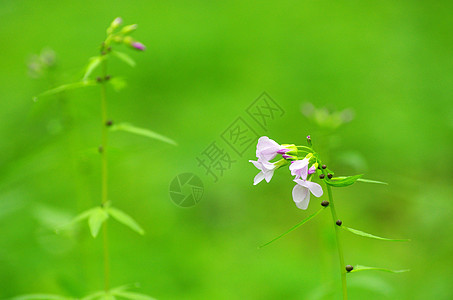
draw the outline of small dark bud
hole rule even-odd
[[[106,75],[104,79],[107,81],[110,80],[111,76],[110,75]]]
[[[342,225],[342,221],[341,220],[337,220],[336,223],[336,225],[341,226]]]
[[[327,176],[330,180],[333,176],[332,174],[328,173]]]
[[[345,269],[346,269],[347,272],[349,272],[353,270],[353,266],[351,265],[346,265]]]
[[[104,149],[102,145],[98,147],[98,149],[99,153],[103,153]]]
[[[325,177],[325,175],[324,174],[320,174],[319,177],[320,179],[324,179]]]
[[[322,169],[326,169],[327,167],[324,163],[322,166]]]
[[[321,204],[323,207],[327,207],[329,204],[329,202],[325,200],[321,202]]]
[[[102,78],[98,76],[96,79],[97,82],[102,82]]]
[[[108,120],[108,122],[107,120],[105,124],[107,124],[105,125],[109,127],[113,125],[113,121],[111,120]]]

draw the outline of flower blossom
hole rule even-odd
[[[310,199],[310,193],[317,197],[321,197],[323,195],[323,191],[320,185],[316,183],[306,180],[296,179],[294,180],[297,184],[293,189],[292,193],[293,199],[297,207],[304,210],[307,209]]]
[[[267,136],[263,136],[259,138],[256,151],[256,155],[259,160],[266,161],[268,162],[276,157],[277,154],[283,154],[287,152],[282,153],[280,150],[288,150],[289,152],[289,149],[283,149],[283,147],[273,140],[269,138]]]

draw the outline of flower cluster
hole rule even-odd
[[[146,46],[132,38],[129,34],[137,29],[137,24],[126,25],[120,29],[123,21],[119,16],[113,20],[111,24],[107,30],[107,38],[104,44],[104,48],[108,49],[109,46],[112,41],[118,43],[127,45],[137,50],[142,51],[146,50]]]
[[[318,165],[316,156],[311,148],[303,146],[297,146],[293,144],[285,144],[281,145],[265,136],[259,138],[256,151],[257,161],[249,160],[261,171],[254,177],[254,186],[264,179],[269,183],[276,169],[290,165],[289,169],[294,177],[295,185],[292,192],[293,199],[297,207],[301,209],[307,209],[310,199],[310,193],[317,197],[322,196],[323,191],[320,185],[312,181],[312,174],[316,173]],[[270,161],[274,159],[280,154],[282,159],[272,162]]]

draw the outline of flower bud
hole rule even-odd
[[[321,202],[321,204],[323,207],[327,207],[329,204],[329,202],[325,200]]]
[[[353,270],[353,266],[351,265],[346,265],[345,269],[346,269],[347,272],[349,272]]]
[[[328,173],[327,176],[330,180],[333,176],[331,173]]]
[[[145,45],[141,44],[143,43],[138,42],[134,42],[133,44],[132,42],[132,47],[138,50],[143,51],[146,49]]]
[[[324,179],[325,177],[325,175],[324,174],[320,174],[319,177],[320,179]]]
[[[311,136],[309,135],[305,138],[307,138],[307,143],[311,146],[312,145],[311,140]]]
[[[138,26],[136,25],[138,24],[132,24],[130,25],[124,26],[121,31],[122,34],[128,34],[136,30]]]
[[[106,126],[110,127],[111,126],[113,125],[113,121],[112,120],[108,120],[107,122],[106,120]]]
[[[336,225],[341,226],[342,225],[342,221],[341,220],[337,220],[336,223]]]
[[[327,167],[324,163],[322,166],[322,169],[326,169]]]
[[[113,33],[113,31],[119,27],[122,23],[122,18],[118,17],[114,19],[111,24],[107,30],[107,34],[109,35]]]

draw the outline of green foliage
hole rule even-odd
[[[95,237],[98,235],[101,225],[107,220],[109,215],[108,214],[106,210],[102,207],[96,207],[91,213],[88,219],[88,223],[89,225],[90,231],[93,237]]]
[[[344,187],[349,186],[355,183],[363,174],[359,174],[361,175],[357,175],[346,177],[342,177],[339,179],[335,179],[338,178],[338,177],[330,179],[326,179],[325,182],[330,185],[336,187]]]
[[[98,83],[94,80],[86,80],[77,82],[74,83],[64,84],[55,88],[46,91],[40,94],[36,97],[34,98],[35,102],[38,98],[45,96],[48,96],[60,93],[64,91],[80,88],[92,86],[96,85]]]
[[[100,291],[96,292],[84,297],[79,300],[97,300],[116,299],[116,297],[119,297],[119,299],[140,300],[155,300],[155,298],[153,298],[147,295],[139,293],[128,291],[132,287],[130,286],[119,286],[121,287],[114,288],[109,291],[110,292]]]
[[[107,220],[109,216],[113,217],[114,219],[138,233],[142,235],[145,233],[141,226],[130,216],[118,209],[113,207],[108,203],[102,207],[100,206],[86,210],[74,218],[70,223],[60,227],[56,230],[58,231],[68,226],[71,226],[78,222],[88,219],[89,228],[92,235],[94,238],[98,235],[101,225]]]
[[[111,53],[116,57],[118,58],[127,64],[132,67],[134,67],[136,66],[136,62],[127,54],[126,53],[114,50]]]
[[[61,296],[57,295],[49,294],[30,294],[26,295],[23,295],[15,297],[14,297],[10,300],[74,300],[76,299]]]
[[[122,211],[118,209],[111,207],[107,207],[107,213],[112,217],[119,222],[123,224],[140,234],[143,235],[145,232],[135,220],[131,217]]]
[[[379,184],[388,185],[388,183],[380,181],[373,180],[361,178],[358,178],[357,181],[367,183],[372,183]],[[336,181],[334,180],[342,180],[348,178],[346,177],[335,177],[330,180]]]
[[[123,131],[143,136],[153,139],[159,140],[166,143],[171,144],[176,146],[177,144],[175,141],[165,136],[155,132],[148,129],[140,128],[128,123],[119,123],[121,124],[114,125],[111,127],[111,131]]]
[[[315,217],[316,216],[322,211],[326,208],[324,207],[322,207],[322,208],[310,215],[297,224],[292,227],[288,230],[270,241],[260,246],[259,248],[262,248],[266,246],[283,237],[296,229]]]
[[[123,89],[127,86],[127,83],[123,78],[115,76],[116,77],[111,78],[108,82],[113,88],[116,92],[117,92]]]
[[[374,235],[358,230],[341,225],[340,228],[341,228],[354,234],[365,237],[381,240],[387,241],[404,242],[410,241],[410,239],[393,239],[381,237]]]
[[[363,271],[374,270],[387,272],[392,273],[401,273],[411,271],[408,269],[398,270],[394,270],[378,267],[372,267],[360,265],[355,265],[357,266],[354,266],[353,270],[348,273],[350,273]]]
[[[105,59],[105,56],[96,56],[91,58],[87,66],[82,80],[84,81],[88,79],[88,78],[97,67],[100,66],[101,62]]]

